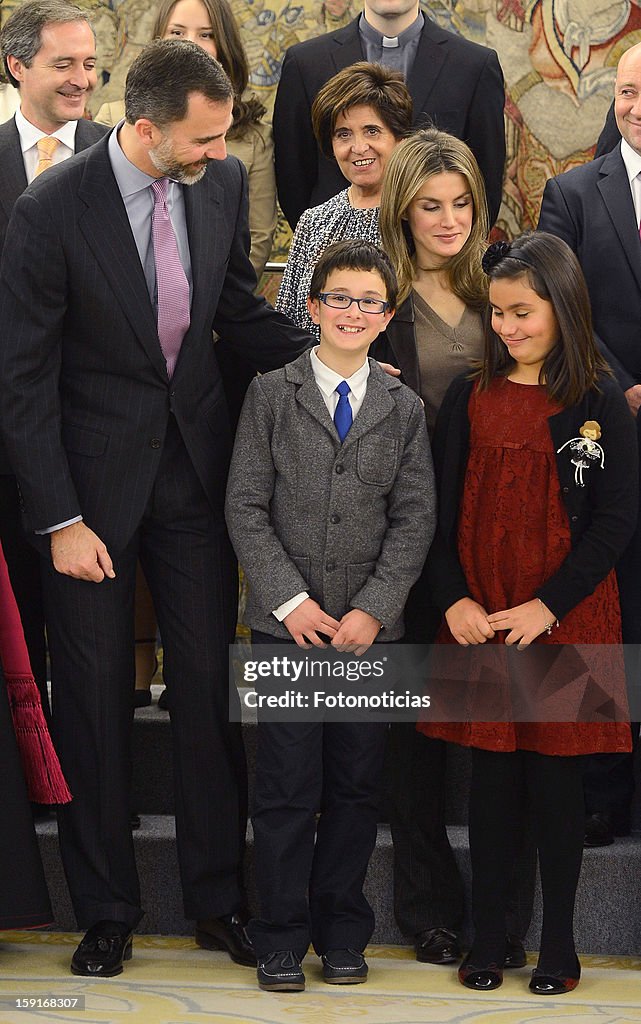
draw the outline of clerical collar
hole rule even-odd
[[[359,32],[372,44],[386,49],[390,48],[403,47],[417,39],[422,31],[424,24],[424,18],[423,14],[420,10],[417,18],[410,26],[397,36],[393,37],[383,35],[370,24],[366,19],[364,13],[361,14],[359,24]]]

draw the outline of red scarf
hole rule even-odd
[[[7,686],[7,691],[14,727],[30,800],[42,804],[68,803],[72,798],[66,782],[45,721],[39,692],[32,673],[23,631],[5,560],[0,545],[0,658]]]

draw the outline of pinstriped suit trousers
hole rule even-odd
[[[153,597],[164,645],[164,675],[171,697],[171,719],[176,797],[177,846],[186,918],[211,918],[240,908],[244,899],[240,874],[246,829],[246,767],[239,723],[229,724],[228,693],[228,644],[233,641],[237,602],[236,564],[221,514],[208,503],[172,416],[156,479],[144,516],[126,549],[112,554],[117,578],[97,584],[70,579],[45,566],[45,588],[51,657],[54,732],[61,761],[74,798],[59,814],[60,843],[64,866],[79,927],[86,928],[104,918],[136,925],[143,915],[130,826],[130,742],[134,669],[133,608],[136,562],[139,556]]]

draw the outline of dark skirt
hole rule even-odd
[[[5,679],[0,666],[0,929],[19,929],[36,927],[51,923],[53,918],[24,778],[14,733],[11,714],[7,697]]]

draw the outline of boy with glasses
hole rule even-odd
[[[410,588],[420,572],[434,531],[435,501],[432,466],[422,404],[415,394],[367,358],[368,348],[393,316],[397,287],[389,257],[370,243],[347,241],[330,246],[317,263],[310,287],[309,312],[321,331],[319,345],[282,369],[253,380],[241,416],[228,484],[226,514],[231,538],[251,586],[246,615],[254,644],[295,642],[301,648],[330,646],[362,655],[373,642],[393,642],[403,637],[403,608]],[[259,916],[246,927],[257,954],[259,987],[268,991],[300,991],[306,985],[301,963],[311,940],[323,963],[323,979],[330,984],[365,982],[368,969],[362,954],[374,928],[374,916],[362,889],[376,833],[386,723],[264,721],[259,714],[257,761],[253,812],[254,858],[259,898]]]

